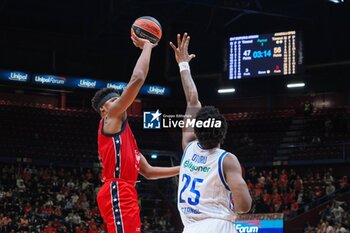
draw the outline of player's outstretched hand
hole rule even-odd
[[[170,41],[170,45],[174,51],[177,63],[184,62],[189,62],[194,58],[197,56],[194,54],[190,54],[189,56],[188,49],[188,48],[190,40],[190,35],[189,37],[186,31],[181,39],[181,34],[177,34],[177,47],[171,42]]]
[[[131,35],[131,39],[133,43],[135,46],[136,47],[141,48],[139,49],[144,49],[146,45],[147,46],[151,46],[153,48],[158,45],[157,43],[155,44],[151,43],[149,40],[138,37],[132,30]]]

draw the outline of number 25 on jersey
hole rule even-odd
[[[184,182],[184,186],[182,188],[180,192],[179,198],[179,202],[181,203],[185,203],[186,201],[182,197],[183,194],[189,186],[191,186],[190,191],[191,193],[195,194],[195,195],[194,199],[189,197],[187,198],[187,203],[190,205],[194,205],[192,206],[198,205],[200,197],[200,193],[199,190],[196,190],[196,183],[202,183],[204,180],[200,178],[193,178],[193,180],[190,178],[192,177],[186,174],[183,174],[182,181],[183,182]],[[185,183],[184,181],[185,180]]]

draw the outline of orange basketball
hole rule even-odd
[[[152,43],[158,43],[162,36],[162,28],[159,22],[154,18],[150,16],[144,16],[135,20],[131,28],[135,33],[138,37],[143,38],[148,40]]]

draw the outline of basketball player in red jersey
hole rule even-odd
[[[126,110],[132,104],[144,82],[148,72],[152,49],[156,46],[147,40],[139,38],[133,33],[131,38],[135,46],[143,50],[136,64],[130,80],[126,88],[120,96],[114,88],[105,88],[96,92],[95,96],[91,100],[93,108],[101,115],[101,119],[98,131],[98,150],[102,168],[102,181],[104,182],[97,196],[97,200],[100,212],[106,224],[109,233],[135,233],[141,231],[140,217],[137,193],[135,187],[135,183],[139,173],[148,179],[154,179],[171,177],[179,174],[179,167],[152,167],[140,152],[127,121]]]

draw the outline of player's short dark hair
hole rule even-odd
[[[201,121],[205,121],[209,119],[213,119],[221,121],[221,126],[220,128],[210,127],[212,128],[196,127],[195,125],[194,131],[199,142],[201,146],[205,149],[209,149],[217,147],[218,145],[223,143],[226,136],[227,130],[227,123],[225,117],[220,113],[218,109],[213,106],[206,106],[201,108],[197,114],[196,119],[196,121],[200,120]]]
[[[91,104],[93,109],[99,113],[100,113],[101,101],[108,95],[112,93],[116,93],[119,97],[119,94],[117,90],[113,88],[104,88],[96,92],[94,96],[91,100]]]

